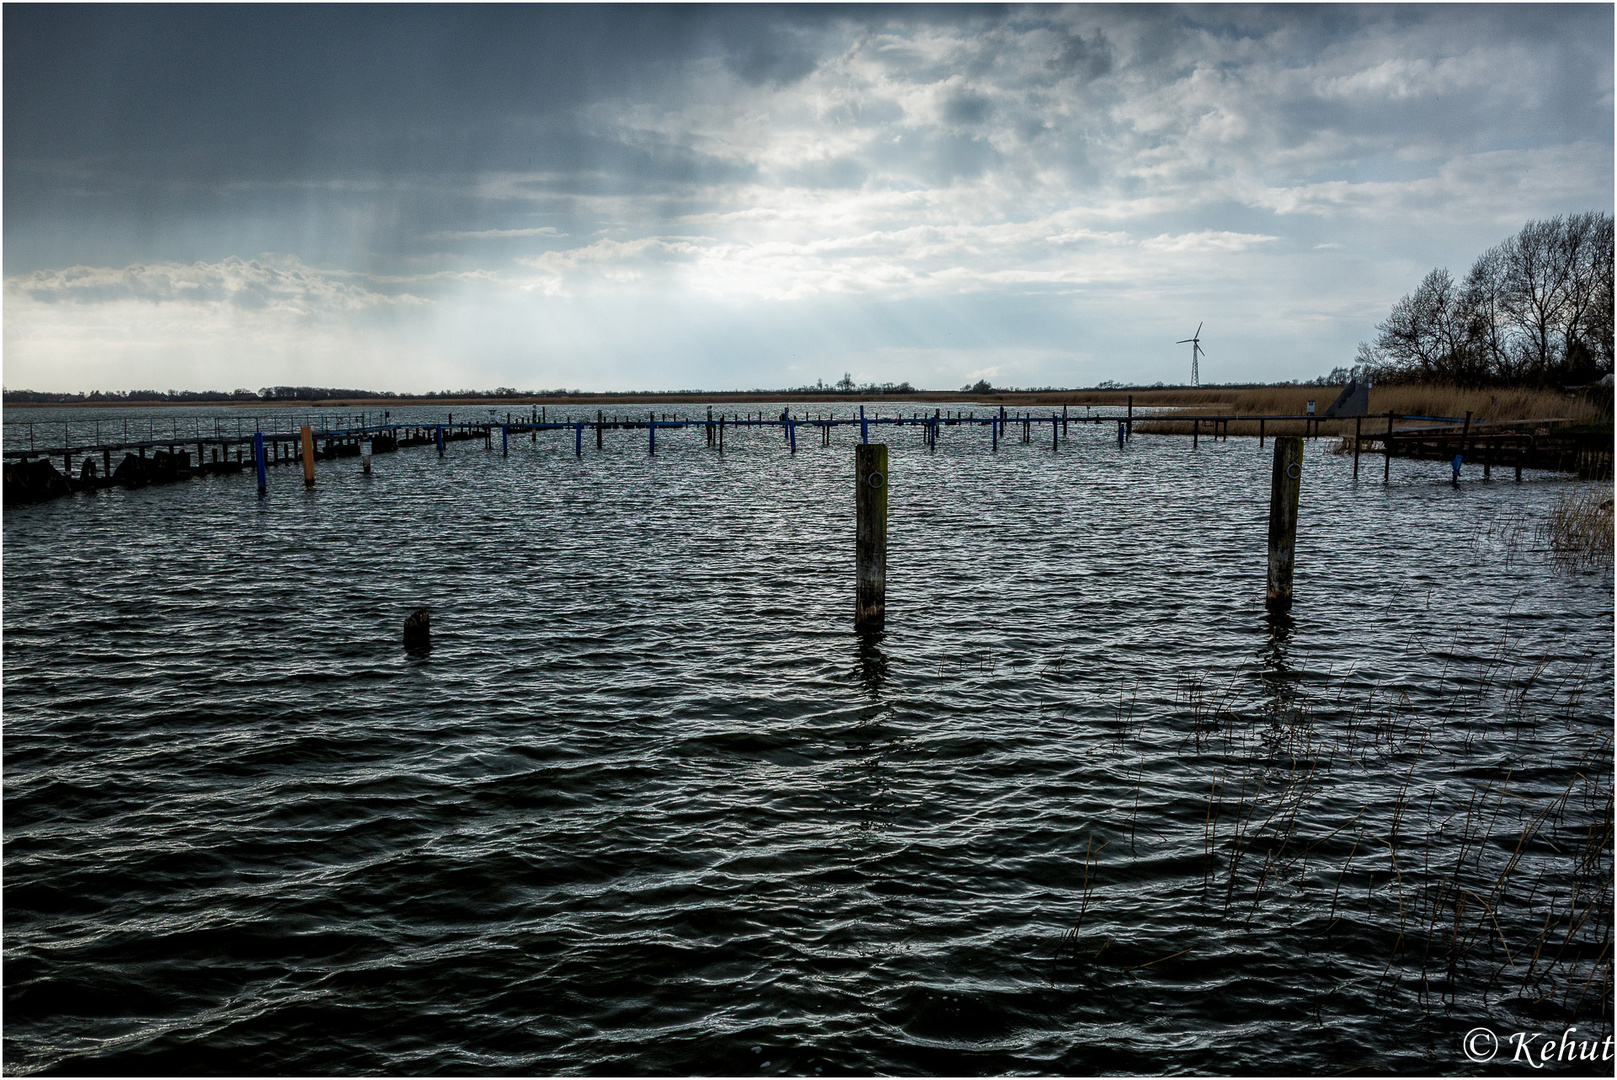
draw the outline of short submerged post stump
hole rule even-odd
[[[415,610],[405,620],[403,630],[404,645],[408,650],[431,650],[430,621],[430,609],[422,607]]]

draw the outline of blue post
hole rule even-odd
[[[582,458],[582,439],[583,421],[577,421],[575,424],[575,456]]]
[[[795,454],[796,449],[795,430],[795,421],[791,419],[786,420],[788,438],[790,445],[791,453]]]
[[[656,453],[655,440],[655,432],[656,426],[655,413],[648,413],[648,429],[649,451],[652,455]]]
[[[860,410],[861,444],[868,444],[868,423],[865,416],[864,406],[860,405]]]
[[[444,441],[444,433],[442,425],[436,425],[436,444],[439,457],[443,457],[445,452]]]
[[[267,484],[265,455],[263,439],[261,432],[255,431],[253,438],[253,449],[256,467],[259,494],[263,497],[267,492]]]
[[[1052,423],[1053,427],[1052,434],[1052,451],[1059,450],[1059,427],[1060,421],[1058,417],[1052,414]]]
[[[1452,483],[1458,487],[1461,473],[1463,455],[1458,453],[1454,457],[1452,463]]]
[[[502,456],[508,456],[508,434],[509,424],[502,424]]]
[[[1119,449],[1124,448],[1125,438],[1125,424],[1121,419],[1118,423],[1117,436]]]

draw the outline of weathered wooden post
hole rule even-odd
[[[360,444],[362,463],[362,469],[363,475],[371,475],[372,471],[372,456],[373,444],[371,439],[367,438],[362,440]]]
[[[1389,410],[1387,431],[1384,440],[1384,484],[1390,483],[1390,463],[1392,452],[1394,414]]]
[[[1359,473],[1359,464],[1361,433],[1362,417],[1355,417],[1355,424],[1354,450],[1353,471],[1353,479],[1357,481]]]
[[[1063,438],[1067,437],[1068,431],[1068,405],[1064,404],[1062,409],[1061,426],[1061,434]]]
[[[656,421],[656,416],[654,412],[648,412],[648,439],[649,453],[654,455],[656,452],[655,437]]]
[[[1052,413],[1052,450],[1056,452],[1059,448],[1059,440],[1061,428],[1061,421]]]
[[[581,458],[582,454],[582,433],[584,425],[584,420],[579,420],[575,422],[575,457]],[[599,439],[600,426],[597,423],[597,434]]]
[[[1296,436],[1277,436],[1271,484],[1271,502],[1269,518],[1268,567],[1266,606],[1270,611],[1283,612],[1290,609],[1293,596],[1293,576],[1303,440]]]
[[[1265,419],[1260,418],[1259,422],[1260,428],[1260,450],[1265,446]]]
[[[880,628],[884,622],[888,492],[887,448],[885,444],[862,443],[855,448],[856,468],[856,546],[857,582],[855,624],[857,628]]]
[[[718,450],[722,455],[724,448],[724,441],[725,419],[724,414],[721,413],[718,423]]]
[[[1199,419],[1193,419],[1193,450],[1198,448],[1199,441]]]
[[[314,454],[312,434],[312,428],[308,425],[302,425],[301,430],[301,445],[304,476],[306,488],[313,488],[315,482],[314,477]]]
[[[1463,462],[1465,454],[1468,448],[1468,435],[1473,413],[1471,410],[1466,410],[1459,451],[1455,459],[1454,475],[1453,479],[1455,486],[1459,486],[1460,466]]]
[[[435,431],[436,444],[438,455],[442,458],[445,454],[445,439],[443,425],[437,425]]]
[[[1117,441],[1119,449],[1124,449],[1126,437],[1125,430],[1125,422],[1119,419],[1117,429]]]

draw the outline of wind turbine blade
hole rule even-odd
[[[1199,322],[1197,331],[1195,336],[1198,338],[1204,322]]]
[[[1181,339],[1175,343],[1191,343],[1196,339]]]

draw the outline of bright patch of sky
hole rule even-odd
[[[717,389],[794,386],[841,378],[949,389],[984,376],[1001,385],[1185,382],[1188,335],[1202,322],[1206,382],[1308,378],[1348,362],[1392,304],[1435,264],[1455,271],[1531,218],[1613,206],[1613,14],[1610,5],[1290,7],[222,7],[9,7],[5,8],[4,380],[8,386],[50,390],[318,385],[415,391],[452,388]]]

